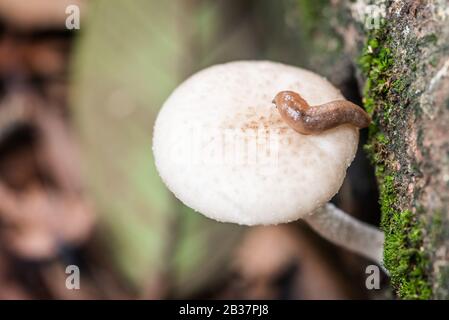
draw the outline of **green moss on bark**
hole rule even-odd
[[[394,50],[391,38],[388,32],[388,28],[385,26],[370,33],[368,37],[359,60],[359,65],[365,78],[365,83],[363,91],[363,102],[366,110],[374,118],[369,130],[369,141],[365,148],[375,166],[380,192],[380,203],[382,215],[381,226],[385,233],[384,258],[384,265],[389,270],[392,284],[396,290],[399,297],[406,299],[429,299],[433,294],[427,280],[427,270],[429,266],[429,260],[423,249],[423,223],[417,219],[410,209],[399,204],[399,195],[397,190],[401,188],[401,182],[395,169],[397,165],[394,160],[387,157],[391,143],[388,129],[391,123],[391,118],[398,115],[395,109],[403,108],[399,102],[403,100],[410,82],[410,77],[394,78],[394,72],[397,59],[394,55]],[[402,148],[397,146],[402,141],[395,139],[396,151]]]

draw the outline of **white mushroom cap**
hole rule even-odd
[[[153,140],[153,150],[157,168],[162,179],[175,196],[188,206],[211,218],[221,221],[248,225],[263,224],[274,224],[292,221],[310,214],[332,198],[340,188],[348,167],[354,158],[358,142],[358,130],[348,124],[324,132],[318,135],[301,135],[286,125],[271,101],[279,91],[288,90],[296,91],[311,105],[317,105],[344,98],[338,90],[322,77],[309,71],[295,67],[267,61],[240,61],[213,66],[197,73],[180,85],[171,95],[162,107],[155,124]]]

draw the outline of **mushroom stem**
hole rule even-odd
[[[322,236],[332,242],[343,247],[359,254],[377,263],[378,265],[383,266],[383,253],[384,233],[377,228],[358,220],[341,210],[331,203],[328,203],[317,210],[312,214],[304,218],[314,230]]]

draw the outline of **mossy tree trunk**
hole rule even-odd
[[[310,42],[306,65],[327,76],[345,91],[355,76],[365,109],[372,115],[373,122],[369,129],[369,142],[364,146],[375,167],[379,187],[383,229],[386,235],[384,264],[391,274],[391,281],[399,297],[408,299],[449,298],[449,4],[445,1],[436,0],[396,1],[354,1],[340,0],[315,2],[298,0],[293,7],[299,14],[299,28],[307,27],[310,36],[304,40]],[[311,24],[310,20],[316,12],[320,16]]]

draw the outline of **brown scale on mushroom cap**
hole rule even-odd
[[[370,124],[371,120],[370,116],[359,106],[347,100],[338,100],[315,106],[310,106],[298,93],[291,91],[282,91],[277,94],[273,100],[283,120],[292,128],[299,133],[307,135],[312,134],[317,134],[344,124],[350,124],[358,128],[365,128]]]

